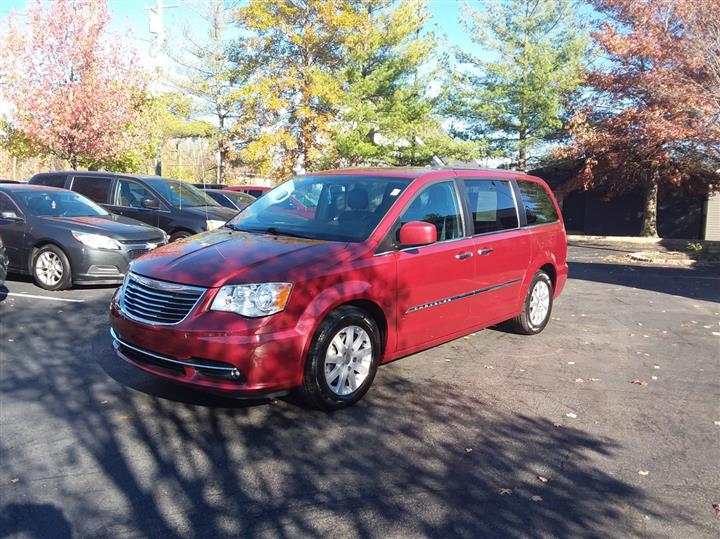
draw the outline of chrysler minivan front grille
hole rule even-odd
[[[120,304],[121,310],[128,316],[136,320],[152,324],[167,325],[174,325],[184,320],[196,305],[205,292],[204,288],[195,287],[151,279],[132,273],[129,274],[125,283]]]

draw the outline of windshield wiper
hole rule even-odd
[[[250,232],[258,232],[265,233],[273,235],[285,236],[305,239],[309,239],[308,237],[297,233],[286,231],[281,231],[276,227],[272,226],[262,229],[258,229],[250,230]]]

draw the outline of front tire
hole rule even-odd
[[[381,345],[380,332],[375,321],[362,310],[352,306],[343,306],[332,312],[321,324],[311,345],[305,367],[302,385],[300,391],[305,401],[313,407],[328,411],[336,410],[352,405],[362,398],[372,383],[379,365]]]
[[[69,288],[72,283],[72,275],[70,263],[65,253],[58,247],[54,245],[46,245],[36,251],[32,263],[32,273],[35,283],[42,288],[46,290],[55,291],[63,290]]]
[[[171,243],[181,239],[189,238],[192,234],[190,232],[184,231],[179,231],[172,234],[169,238],[169,243]]]
[[[553,286],[549,275],[540,269],[534,276],[530,284],[526,298],[521,313],[509,322],[513,331],[520,334],[529,335],[534,335],[540,333],[546,326],[549,321],[552,310],[553,298]]]

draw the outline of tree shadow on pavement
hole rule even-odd
[[[704,272],[697,269],[677,268],[600,263],[569,262],[569,275],[571,279],[582,280],[635,288],[701,300],[720,302],[720,274],[709,271]]]
[[[578,429],[558,427],[546,419],[505,410],[445,381],[406,379],[391,365],[382,368],[368,396],[355,407],[331,414],[307,410],[283,401],[261,404],[210,397],[172,387],[119,361],[112,351],[102,300],[65,307],[61,317],[40,318],[36,313],[16,309],[3,315],[26,332],[17,336],[0,376],[4,431],[0,446],[4,472],[20,481],[2,486],[3,534],[24,533],[33,537],[54,537],[64,527],[57,515],[63,515],[75,536],[222,537],[255,536],[375,537],[393,535],[481,537],[572,536],[643,535],[642,523],[625,517],[629,511],[676,523],[684,518],[667,506],[603,471],[600,462],[614,457],[620,448],[612,439],[596,437]]]

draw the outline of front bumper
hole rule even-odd
[[[206,311],[213,294],[206,294],[186,319],[175,325],[155,325],[134,320],[123,313],[118,302],[120,289],[112,299],[110,310],[111,333],[115,350],[119,357],[137,367],[158,376],[208,391],[235,396],[253,396],[282,393],[301,384],[303,370],[303,357],[307,336],[295,328],[282,328],[282,313],[266,319],[246,319],[230,313]]]
[[[73,271],[73,282],[77,284],[118,284],[122,282],[131,261],[149,252],[147,241],[135,244],[123,244],[119,250],[104,250],[91,248],[84,246],[74,247],[67,249]]]

